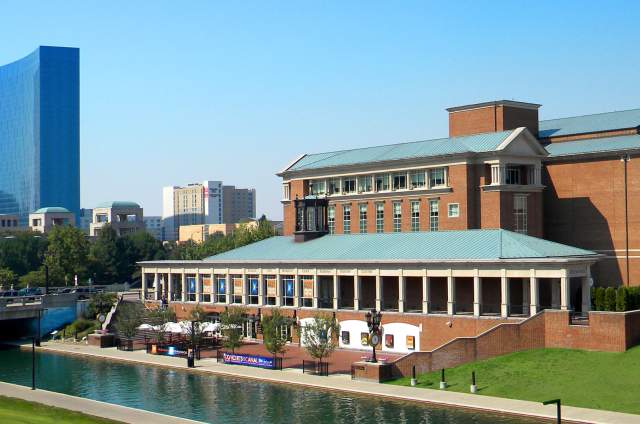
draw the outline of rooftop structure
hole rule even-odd
[[[144,229],[143,214],[143,210],[138,203],[127,201],[112,201],[102,203],[93,209],[93,219],[90,225],[90,236],[97,236],[103,227],[108,224],[115,230],[118,236],[130,234]]]
[[[67,209],[63,207],[43,207],[29,214],[29,226],[32,231],[47,233],[55,226],[75,225],[75,215]]]

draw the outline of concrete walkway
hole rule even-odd
[[[12,398],[16,398],[46,405],[83,413],[91,416],[109,419],[125,423],[137,424],[142,423],[167,424],[192,424],[200,422],[174,417],[156,413],[73,396],[39,389],[35,391],[28,387],[0,382],[0,395]]]
[[[187,368],[185,359],[147,354],[143,351],[125,352],[111,348],[103,349],[81,344],[66,344],[55,342],[42,344],[41,350],[62,353],[71,354],[150,365],[181,369],[188,371],[230,376],[238,378],[258,379],[274,383],[294,384],[328,390],[346,392],[368,396],[377,396],[449,406],[542,418],[555,419],[555,405],[545,406],[536,402],[525,401],[429,389],[415,388],[351,380],[350,376],[341,374],[324,377],[304,374],[298,369],[288,369],[277,371],[217,363],[216,359],[205,359],[198,361],[195,369]],[[563,422],[570,422],[604,424],[640,424],[640,415],[638,415],[566,406],[562,406]]]

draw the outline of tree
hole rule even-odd
[[[629,298],[629,293],[627,287],[622,286],[617,289],[616,296],[616,308],[615,310],[619,312],[623,312],[628,310]]]
[[[601,287],[595,287],[595,299],[594,303],[595,307],[595,310],[600,311],[604,311],[605,309],[605,288]]]
[[[3,237],[0,237],[0,268],[7,268],[11,270],[20,277],[32,271],[37,270],[42,264],[44,257],[44,253],[47,247],[47,239],[42,234],[29,231],[21,231],[13,233],[3,233]]]
[[[245,320],[244,315],[244,309],[235,307],[226,310],[220,314],[221,330],[224,337],[223,346],[235,353],[235,349],[242,346],[242,326]]]
[[[130,279],[136,267],[132,244],[129,238],[125,237],[118,237],[116,231],[108,224],[101,228],[101,230],[91,247],[89,256],[92,264],[92,270],[98,281],[113,283],[126,281]]]
[[[283,354],[286,350],[287,336],[282,330],[283,326],[287,323],[286,317],[282,316],[279,309],[273,309],[270,315],[263,315],[261,321],[263,336],[263,342],[266,349],[275,357],[279,354]]]
[[[61,283],[73,280],[76,275],[84,277],[87,271],[86,267],[88,250],[88,243],[83,232],[75,227],[69,226],[54,226],[47,235],[48,244],[44,262],[49,268],[50,279],[57,283]]]
[[[310,356],[316,359],[321,363],[323,359],[331,355],[338,345],[338,338],[339,326],[334,317],[324,314],[317,314],[314,318],[298,329],[300,339],[303,346]]]
[[[124,338],[130,341],[137,333],[137,329],[142,323],[142,312],[140,307],[134,303],[126,302],[119,303],[119,305],[114,326],[119,336]]]
[[[28,272],[26,275],[19,277],[19,287],[40,287],[44,286],[45,282],[45,273],[43,268],[41,268],[36,270]]]
[[[115,293],[97,293],[93,295],[89,300],[85,314],[86,317],[90,319],[95,319],[98,315],[103,314],[105,315],[109,313],[114,304],[116,303],[117,297]]]
[[[146,310],[145,315],[146,320],[149,324],[160,327],[158,332],[157,330],[156,337],[156,342],[160,343],[164,342],[165,338],[164,339],[165,325],[169,322],[175,322],[176,318],[175,310],[168,308],[156,308],[152,309]]]
[[[188,319],[192,323],[187,329],[187,336],[190,340],[191,346],[195,346],[199,344],[202,338],[201,323],[205,321],[206,317],[206,313],[200,305],[196,305],[190,312]]]
[[[6,268],[0,268],[0,286],[4,288],[9,288],[13,285],[17,283],[18,279],[17,275],[10,269]]]
[[[604,310],[607,311],[615,311],[616,309],[616,292],[614,288],[612,287],[608,287],[605,289],[604,302]]]

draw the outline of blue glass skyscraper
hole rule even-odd
[[[80,207],[79,142],[79,52],[78,48],[46,47],[42,46],[20,60],[0,67],[0,213],[19,213],[21,224],[26,225],[29,213],[41,207],[57,206],[64,207],[75,213],[77,222]]]

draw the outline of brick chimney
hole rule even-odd
[[[497,132],[522,127],[527,127],[532,134],[537,137],[538,133],[538,109],[541,105],[537,104],[505,100],[501,100],[454,107],[446,109],[449,113],[449,136],[451,137],[490,132]]]

